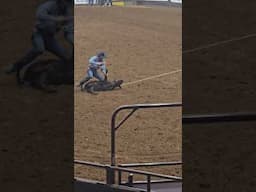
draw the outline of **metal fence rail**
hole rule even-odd
[[[124,105],[119,107],[113,112],[111,120],[111,166],[116,166],[116,142],[116,132],[127,120],[128,119],[138,110],[141,109],[145,109],[168,108],[181,107],[182,105],[182,103],[158,103],[154,104],[142,104],[128,105]],[[121,121],[117,123],[116,121],[117,115],[118,115],[120,111],[124,111],[125,110],[131,110]],[[112,184],[116,183],[115,182],[115,173],[116,172],[112,171],[109,176],[110,182]],[[120,181],[121,174],[119,171],[119,183]]]
[[[77,164],[89,166],[98,168],[105,169],[107,171],[112,170],[116,171],[120,171],[129,173],[133,173],[135,174],[149,176],[156,177],[164,179],[167,179],[181,181],[182,179],[182,178],[177,176],[173,176],[161,174],[145,171],[131,169],[122,167],[118,167],[109,165],[104,165],[99,163],[95,163],[86,161],[78,160],[74,160],[74,163]]]
[[[78,160],[74,160],[74,163],[77,164],[89,166],[99,168],[104,168],[102,169],[106,168],[106,165],[101,164],[99,163],[95,163],[86,161]]]
[[[116,137],[115,133],[121,125],[123,125],[126,120],[134,114],[134,112],[135,112],[140,109],[145,109],[164,108],[169,108],[180,107],[183,105],[180,103],[160,103],[158,104],[142,104],[128,105],[124,105],[117,108],[114,112],[111,119],[111,165],[113,166],[117,165],[115,163],[115,143]],[[119,112],[124,110],[131,110],[131,112],[122,120],[117,124],[116,122],[116,118]]]
[[[116,137],[115,133],[137,110],[142,109],[167,108],[182,107],[182,103],[161,103],[157,104],[145,104],[127,105],[121,106],[116,109],[112,115],[111,122],[111,165],[103,165],[99,163],[94,163],[85,161],[75,160],[73,163],[97,168],[104,169],[106,173],[106,184],[110,185],[115,184],[115,172],[118,172],[118,184],[122,186],[122,172],[133,174],[142,175],[146,177],[147,192],[151,192],[151,183],[153,183],[152,177],[162,179],[157,181],[169,182],[173,181],[178,182],[182,182],[182,177],[160,174],[151,172],[132,169],[130,168],[143,167],[166,166],[171,166],[182,165],[182,161],[168,162],[161,162],[143,163],[139,163],[121,164],[116,167],[115,156],[115,141]],[[256,121],[256,112],[245,113],[247,112],[241,112],[239,113],[234,113],[212,114],[182,115],[182,124],[199,124],[218,123],[239,122],[243,122]],[[125,110],[131,110],[120,122],[116,122],[116,119],[119,112]],[[134,183],[132,177],[128,177],[128,183]]]
[[[256,121],[256,113],[252,112],[248,113],[244,112],[240,112],[238,113],[230,113],[216,114],[198,115],[184,115],[182,118],[182,123],[185,124],[197,124],[210,123],[214,123],[233,122],[239,122],[252,121]]]
[[[136,163],[122,164],[118,164],[118,167],[127,168],[133,168],[150,167],[158,167],[169,166],[173,166],[182,165],[182,162],[180,161],[175,161],[171,162],[161,162],[143,163]],[[133,181],[133,175],[129,175],[127,184],[129,185],[136,184],[144,184],[148,182],[142,181]],[[169,182],[176,181],[178,180],[161,179],[163,180],[153,180],[149,181],[152,183],[164,183]],[[122,184],[122,172],[120,171],[118,171],[118,184]]]
[[[111,120],[111,166],[116,166],[116,145],[115,147],[116,141],[116,132],[127,120],[128,119],[138,110],[141,109],[147,109],[164,108],[168,108],[181,107],[182,105],[182,103],[158,103],[156,104],[140,104],[128,105],[124,105],[119,107],[113,112]],[[124,111],[125,110],[131,110],[118,124],[116,121],[117,116],[120,111]],[[110,172],[110,182],[111,180],[113,185],[115,182],[115,174],[113,171],[112,174]]]
[[[169,182],[172,181],[181,182],[182,180],[182,178],[177,176],[173,176],[161,174],[145,171],[137,170],[126,168],[119,167],[107,165],[103,165],[103,164],[89,162],[87,161],[75,160],[74,163],[76,164],[89,166],[102,169],[105,169],[106,175],[106,184],[112,185],[113,183],[111,179],[112,173],[116,171],[120,173],[121,172],[131,173],[133,174],[142,175],[146,177],[147,183],[147,192],[150,192],[151,190],[151,181],[152,177],[153,177],[170,180],[169,181]],[[122,182],[118,183],[121,184],[121,183]]]
[[[176,161],[174,162],[160,162],[144,163],[134,163],[124,164],[120,164],[117,166],[122,167],[130,168],[133,167],[133,168],[140,167],[147,167],[162,166],[171,166],[178,165],[182,165],[182,162],[180,161]]]

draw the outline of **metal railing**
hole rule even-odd
[[[106,175],[106,183],[104,183],[110,185],[114,184],[111,179],[111,174],[112,176],[113,172],[124,172],[132,174],[142,175],[146,177],[147,188],[147,192],[150,192],[151,190],[151,178],[154,177],[163,179],[167,179],[169,181],[176,181],[181,182],[182,180],[182,178],[180,177],[167,175],[161,174],[145,171],[137,170],[126,168],[119,167],[107,165],[105,165],[97,163],[87,162],[88,161],[75,160],[74,163],[76,164],[89,166],[102,169],[105,169]],[[122,184],[121,182],[118,184]]]
[[[118,167],[125,168],[133,168],[150,167],[160,167],[173,166],[182,165],[182,162],[180,161],[174,161],[172,162],[160,162],[142,163],[136,163],[122,164],[118,164]],[[133,175],[129,175],[127,184],[129,185],[136,184],[145,184],[145,181],[133,181]],[[154,183],[163,183],[176,181],[178,180],[163,179],[161,180],[152,180],[149,182]],[[118,184],[122,184],[122,172],[120,171],[118,171]]]
[[[140,167],[147,167],[162,166],[171,166],[178,165],[182,165],[182,162],[180,161],[176,161],[174,162],[160,162],[144,163],[136,163],[124,164],[120,164],[117,166],[122,167],[130,168],[133,167],[133,168]]]
[[[182,118],[182,124],[202,124],[207,123],[205,124],[212,123],[216,123],[231,122],[235,122],[252,121],[256,121],[256,113],[254,112],[239,112],[235,113],[228,113],[216,114],[198,115],[184,115]]]
[[[163,108],[167,108],[180,107],[183,105],[180,103],[161,103],[157,104],[143,104],[127,105],[121,106],[116,109],[113,114],[111,120],[111,165],[114,166],[116,165],[115,160],[115,144],[116,136],[115,134],[118,129],[119,128],[124,124],[126,120],[134,114],[134,112],[135,112],[140,109],[146,109]],[[131,112],[122,120],[117,124],[116,122],[116,118],[119,112],[124,110],[128,110],[131,109]]]
[[[115,147],[116,141],[116,132],[129,118],[130,117],[138,110],[141,109],[146,109],[165,108],[169,108],[180,107],[183,105],[180,103],[159,103],[157,104],[142,104],[128,105],[124,105],[119,107],[113,112],[111,120],[111,166],[116,166],[116,145]],[[118,123],[117,124],[116,119],[119,112],[124,110],[132,110]],[[110,174],[111,179],[109,180],[113,181],[110,183],[114,184],[115,182],[115,174],[113,171],[112,175]]]
[[[122,171],[131,174],[143,175],[146,177],[147,191],[150,192],[152,180],[150,179],[153,177],[164,179],[167,181],[176,181],[181,182],[182,178],[180,177],[161,174],[145,171],[131,169],[131,168],[142,167],[167,166],[182,165],[182,161],[170,162],[163,162],[143,163],[121,164],[117,166],[115,159],[116,155],[115,148],[116,132],[137,110],[142,109],[165,108],[182,107],[182,103],[162,103],[158,104],[145,104],[127,105],[121,106],[115,110],[112,116],[111,123],[111,165],[102,165],[102,164],[76,160],[74,163],[77,164],[89,166],[106,170],[106,184],[110,185],[115,184],[115,172],[118,172],[118,184],[122,185]],[[201,124],[216,123],[235,122],[239,122],[256,121],[256,113],[254,112],[247,113],[243,112],[244,113],[231,113],[215,114],[182,115],[182,124]],[[119,112],[124,110],[131,110],[120,122],[116,122],[116,118]]]

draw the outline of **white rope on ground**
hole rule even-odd
[[[245,36],[234,38],[229,40],[219,41],[214,43],[199,47],[196,48],[183,51],[182,54],[190,53],[198,51],[205,49],[206,49],[217,46],[233,42],[242,40],[253,37],[256,37],[256,33],[252,34],[250,34]]]
[[[165,76],[172,74],[173,74],[183,71],[181,70],[175,70],[177,71],[166,72],[168,73],[163,73],[158,75],[152,76],[142,79],[138,80],[125,83],[122,85],[125,86],[135,84],[140,82],[153,79]]]
[[[250,34],[243,36],[227,40],[220,41],[203,46],[187,50],[183,51],[182,54],[190,53],[214,47],[225,44],[229,43],[246,39],[253,37],[256,37],[256,33],[252,34]],[[153,79],[164,76],[180,72],[183,70],[175,70],[177,71],[173,71],[157,75],[146,78],[139,80],[134,81],[126,83],[123,84],[123,86],[129,85],[137,83],[144,81]]]

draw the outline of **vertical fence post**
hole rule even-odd
[[[147,175],[147,192],[151,192],[151,176],[149,175]]]
[[[108,185],[116,184],[115,183],[115,174],[114,176],[115,171],[109,166],[107,166],[106,169],[106,180]]]
[[[113,112],[115,113],[112,115],[111,124],[111,166],[115,166],[116,165],[115,160],[115,119],[117,112]],[[111,183],[111,184],[115,184],[115,171],[113,170],[109,171],[111,172],[109,176],[110,177],[109,180]]]
[[[119,169],[118,174],[118,184],[121,185],[122,183],[122,173]]]
[[[128,186],[132,187],[133,185],[133,174],[131,172],[128,177]]]

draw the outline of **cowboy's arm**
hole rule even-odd
[[[89,66],[94,68],[98,68],[102,66],[103,64],[104,66],[104,62],[99,62],[97,61],[97,57],[93,57],[89,59]]]
[[[101,71],[106,75],[107,73],[107,71],[105,63],[104,64],[100,66]]]

